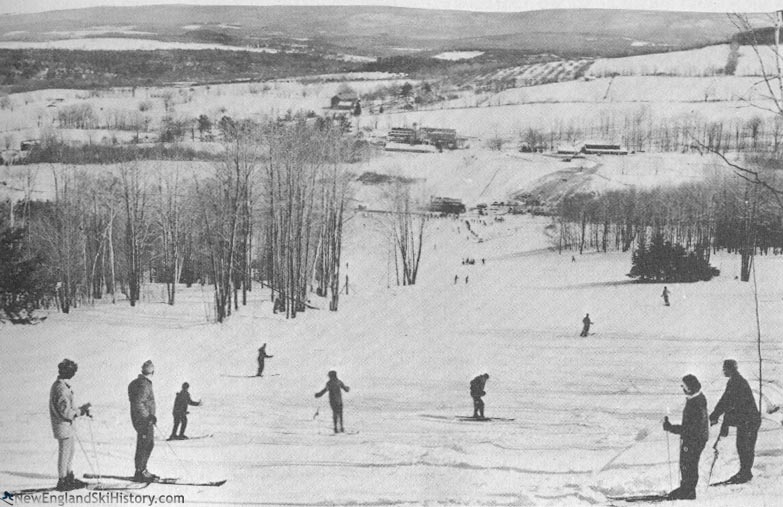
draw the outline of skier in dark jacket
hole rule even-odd
[[[738,373],[737,362],[732,359],[726,359],[723,364],[723,374],[729,378],[725,391],[709,417],[711,425],[717,424],[720,416],[724,416],[721,432],[722,437],[728,435],[728,428],[732,426],[736,427],[736,447],[740,462],[740,471],[727,481],[733,483],[745,483],[752,479],[752,468],[754,461],[755,446],[761,422],[761,417],[748,382]]]
[[[679,463],[681,475],[681,482],[678,488],[669,493],[668,498],[673,500],[678,499],[695,499],[699,475],[698,465],[701,454],[709,438],[709,431],[707,401],[701,390],[701,384],[695,376],[689,374],[682,378],[682,388],[686,396],[686,402],[680,425],[672,425],[666,416],[663,426],[664,431],[680,435],[680,444]]]
[[[661,295],[662,299],[663,298],[665,307],[666,306],[670,306],[669,299],[669,293],[668,289],[665,285]]]
[[[142,365],[141,374],[128,385],[128,393],[132,424],[137,433],[135,457],[135,468],[134,481],[141,482],[154,482],[158,477],[147,470],[147,464],[154,446],[154,430],[157,420],[155,413],[155,402],[151,378],[154,373],[154,365],[150,359]]]
[[[339,432],[344,432],[343,419],[343,407],[341,389],[348,393],[351,389],[338,379],[336,371],[332,370],[328,372],[329,380],[322,391],[315,393],[315,397],[319,398],[328,391],[329,395],[329,401],[333,416],[334,432],[338,434],[338,421],[339,423]]]
[[[582,319],[583,324],[583,328],[580,334],[581,337],[585,337],[588,336],[591,324],[593,324],[594,323],[590,320],[589,313]]]
[[[185,434],[188,421],[187,419],[188,409],[189,406],[201,406],[201,401],[196,402],[192,400],[189,391],[189,383],[186,382],[182,384],[182,390],[176,394],[172,415],[174,420],[172,432],[168,440],[178,440],[189,439]],[[176,433],[179,426],[179,434]]]
[[[473,400],[474,410],[473,417],[484,419],[484,403],[482,399],[482,396],[486,395],[485,388],[486,382],[489,378],[489,374],[485,373],[474,378],[470,383],[470,394]]]
[[[265,358],[272,358],[272,355],[267,355],[265,350],[266,346],[265,342],[262,347],[258,349],[258,370],[256,376],[262,376],[265,365]]]
[[[87,487],[86,483],[75,478],[72,469],[72,463],[75,451],[75,431],[72,426],[77,416],[91,416],[89,411],[91,404],[87,403],[77,408],[75,407],[73,391],[68,381],[73,378],[79,367],[75,362],[65,358],[58,366],[58,377],[51,387],[49,399],[49,410],[54,438],[58,440],[58,482],[55,490],[60,491],[67,491]]]

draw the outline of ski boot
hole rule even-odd
[[[65,479],[67,484],[73,489],[79,489],[87,487],[88,483],[75,478],[74,474],[71,470],[67,475]]]

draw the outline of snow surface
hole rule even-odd
[[[169,409],[182,382],[189,381],[192,395],[205,403],[190,410],[189,435],[215,433],[211,439],[156,444],[149,466],[154,473],[191,479],[228,479],[220,489],[150,485],[143,494],[184,494],[188,503],[279,505],[608,505],[605,495],[668,490],[677,479],[677,441],[659,428],[664,414],[677,423],[685,401],[678,387],[683,374],[693,373],[701,380],[711,408],[725,388],[720,363],[729,356],[738,359],[742,373],[756,386],[756,338],[752,286],[738,281],[739,258],[722,253],[712,257],[722,276],[708,283],[670,284],[672,307],[662,306],[659,284],[629,284],[630,253],[560,255],[550,250],[549,219],[507,215],[504,222],[474,216],[471,226],[478,236],[468,235],[464,221],[434,218],[429,224],[417,285],[395,287],[381,215],[361,212],[347,221],[342,274],[349,276],[349,294],[341,296],[339,312],[312,309],[292,320],[272,314],[268,291],[256,285],[249,302],[223,325],[211,324],[211,287],[180,287],[176,306],[165,305],[163,287],[146,286],[139,306],[103,302],[74,309],[70,315],[54,313],[36,326],[0,326],[4,365],[0,373],[0,448],[3,457],[0,484],[8,490],[56,483],[56,443],[51,434],[46,400],[59,361],[66,356],[80,363],[73,385],[78,403],[93,402],[95,419],[76,422],[83,449],[77,449],[76,472],[132,473],[135,436],[129,420],[126,387],[148,357],[157,364],[154,380],[161,437],[170,429]],[[705,481],[712,454],[708,447],[701,460],[702,479],[694,506],[777,506],[783,491],[783,429],[779,411],[763,420],[752,483],[706,490]],[[757,268],[765,379],[779,382],[765,391],[780,404],[783,258],[758,257]],[[314,398],[332,368],[352,390],[344,395],[346,430],[359,433],[333,436],[327,400]],[[515,420],[491,423],[457,422],[453,416],[470,414],[469,379],[488,371],[486,414]],[[725,479],[739,468],[732,436],[721,444],[713,480]],[[257,348],[265,341],[269,355],[265,378],[254,378]],[[588,312],[595,323],[589,338],[578,338],[582,316]],[[474,186],[489,185],[490,171],[476,172]],[[314,295],[311,302],[324,309],[327,303]],[[478,260],[474,266],[460,264],[466,256]]]

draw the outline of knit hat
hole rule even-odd
[[[152,373],[154,370],[154,365],[152,361],[148,360],[143,363],[141,372],[146,375]]]
[[[184,382],[182,385],[183,390],[184,389],[188,389],[189,388],[189,384],[188,382]]]
[[[726,359],[723,363],[723,368],[731,372],[736,372],[738,369],[737,361],[732,359]]]
[[[695,394],[701,389],[701,385],[697,377],[691,374],[686,374],[682,379],[683,384],[687,387],[689,394]]]
[[[58,371],[60,376],[67,378],[71,378],[77,372],[78,366],[75,362],[67,358],[58,364]]]

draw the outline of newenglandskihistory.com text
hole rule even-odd
[[[71,504],[114,505],[144,505],[148,506],[174,504],[185,504],[184,495],[162,495],[140,494],[116,491],[108,492],[93,491],[88,493],[52,492],[47,492],[20,494],[13,495],[13,505],[39,504],[64,506]]]

